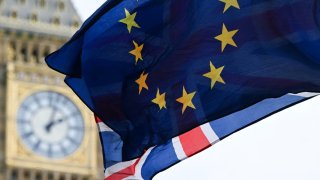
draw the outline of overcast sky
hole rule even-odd
[[[235,134],[197,155],[184,161],[161,173],[154,178],[156,180],[192,180],[196,179],[207,180],[320,180],[320,97],[318,97],[295,106],[268,118]],[[95,11],[104,1],[102,0],[73,0],[76,7],[82,18],[85,19]]]

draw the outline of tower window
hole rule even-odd
[[[33,47],[32,56],[32,60],[37,63],[40,63],[40,61],[38,57],[39,52],[38,54],[38,49],[35,45],[35,47]]]
[[[11,17],[15,19],[16,19],[18,15],[16,11],[12,11],[11,13]]]
[[[59,180],[65,180],[66,178],[65,179],[64,175],[61,175],[59,178]]]
[[[78,21],[74,21],[72,25],[73,27],[78,28],[79,26],[79,22]]]
[[[37,172],[35,176],[35,180],[42,180],[42,176],[40,172]]]
[[[13,180],[18,180],[18,173],[16,169],[14,169],[13,171],[12,169],[11,178]]]
[[[46,1],[44,0],[40,0],[39,4],[41,8],[42,7],[45,7],[46,5]]]
[[[72,175],[71,178],[71,180],[77,180],[78,179],[76,175]]]
[[[27,49],[27,45],[25,44],[24,44],[21,49],[20,51],[20,55],[21,55],[23,61],[26,62],[28,61]]]
[[[52,173],[49,173],[48,176],[48,180],[54,180],[54,177]]]
[[[63,11],[65,9],[65,5],[64,2],[60,1],[58,4],[58,7],[60,11]]]
[[[31,19],[33,22],[37,22],[38,21],[38,17],[37,14],[33,14],[31,15]]]
[[[29,179],[30,177],[30,172],[26,170],[24,173],[24,177],[25,179]]]
[[[53,20],[53,24],[58,25],[60,24],[60,19],[58,18],[54,18]]]

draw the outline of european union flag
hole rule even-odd
[[[89,18],[71,40],[59,50],[47,57],[47,62],[50,67],[66,75],[66,82],[97,116],[105,155],[106,179],[119,179],[129,177],[148,179],[160,171],[200,151],[231,134],[280,110],[314,96],[320,91],[320,1],[316,0],[165,0],[109,0]]]

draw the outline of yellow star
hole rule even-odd
[[[135,19],[137,12],[136,12],[132,14],[131,15],[127,9],[125,9],[125,13],[126,17],[118,21],[127,25],[127,28],[129,32],[130,34],[131,32],[132,27],[140,28],[140,27],[135,21]]]
[[[148,73],[146,74],[145,75],[143,71],[139,78],[135,81],[139,86],[139,94],[140,94],[143,88],[147,90],[148,90],[148,87],[146,83],[146,80],[148,76]]]
[[[208,78],[211,79],[211,88],[212,90],[216,82],[219,82],[225,84],[224,80],[222,79],[221,74],[224,68],[224,66],[217,69],[215,67],[212,63],[211,61],[210,64],[210,72],[209,72],[205,74],[203,74],[203,76]]]
[[[225,5],[223,13],[224,13],[232,6],[238,9],[240,9],[240,7],[238,3],[238,0],[219,0],[224,3],[225,3]]]
[[[144,44],[143,44],[139,46],[134,40],[133,43],[135,47],[136,48],[129,52],[129,53],[135,56],[135,59],[136,65],[139,60],[143,61],[141,60],[143,60],[141,53],[142,49],[143,51]]]
[[[221,41],[221,51],[223,52],[225,48],[228,44],[233,46],[236,47],[237,47],[236,43],[234,42],[233,37],[239,30],[228,31],[225,25],[224,23],[222,29],[222,34],[219,35],[214,38],[220,41]]]
[[[192,100],[194,96],[196,93],[196,91],[195,91],[191,93],[187,93],[185,89],[185,87],[183,87],[183,92],[182,97],[181,97],[175,100],[178,102],[182,104],[183,104],[182,113],[182,115],[185,111],[187,107],[189,107],[195,109],[196,109],[193,103],[192,104]]]
[[[164,108],[166,109],[166,102],[165,97],[166,93],[160,94],[159,88],[158,88],[156,96],[152,101],[154,103],[158,105],[161,111],[162,108]]]

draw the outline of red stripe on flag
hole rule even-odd
[[[137,159],[135,163],[128,167],[117,172],[116,172],[110,176],[104,179],[107,180],[120,180],[126,178],[130,176],[133,176],[135,173],[135,169],[137,164],[139,163],[140,159],[141,158]]]
[[[95,119],[96,123],[102,122],[102,121],[99,117],[95,116]]]
[[[207,139],[205,135],[200,127],[198,127],[194,129],[179,136],[179,137],[182,147],[186,155],[189,157],[195,154],[200,151],[205,149],[210,146],[211,146],[210,142]]]

